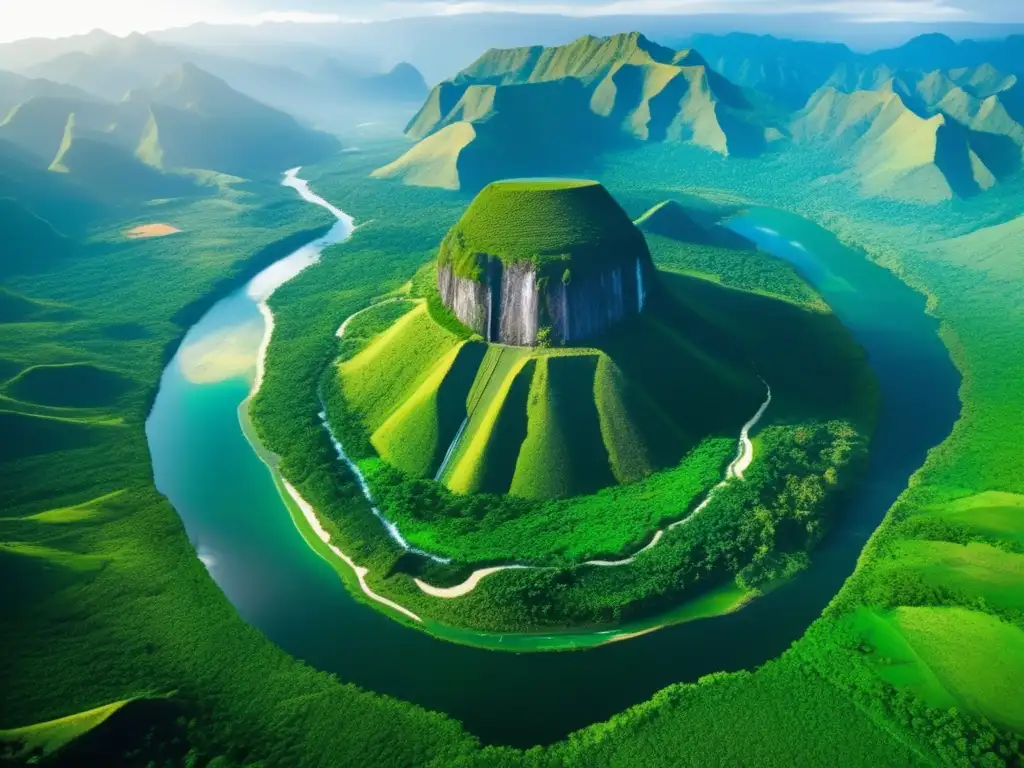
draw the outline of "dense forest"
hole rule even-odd
[[[132,387],[100,412],[55,420],[52,432],[20,427],[3,464],[21,482],[4,488],[2,539],[23,545],[0,556],[5,582],[28,586],[4,597],[2,725],[14,729],[136,697],[172,692],[181,709],[125,736],[121,753],[130,765],[173,760],[198,765],[544,765],[705,765],[714,760],[741,763],[755,753],[762,764],[885,764],[1016,765],[1020,757],[1020,590],[1002,588],[1020,556],[1021,478],[1014,446],[1004,438],[1021,420],[1020,273],[1015,249],[1002,247],[997,227],[1020,211],[1009,195],[994,189],[984,205],[964,200],[932,209],[860,200],[835,184],[808,198],[800,181],[811,166],[766,159],[735,165],[683,149],[656,147],[640,151],[647,168],[665,168],[664,178],[636,179],[637,155],[627,153],[602,168],[602,179],[632,215],[639,215],[680,183],[672,167],[686,166],[688,192],[788,208],[819,222],[927,294],[963,378],[963,417],[950,437],[935,449],[862,555],[857,571],[824,614],[786,654],[759,669],[670,686],[650,700],[546,748],[483,748],[452,719],[346,685],[285,655],[243,622],[199,563],[174,510],[153,489],[142,423],[162,368],[189,323],[210,301],[226,269],[239,278],[256,270],[255,254],[298,230],[324,226],[328,218],[269,186],[252,187],[229,208],[198,200],[162,213],[186,231],[217,232],[234,246],[183,240],[119,243],[122,228],[151,220],[151,210],[97,232],[87,247],[96,257],[39,280],[16,276],[5,282],[4,306],[24,321],[3,321],[5,383],[30,367],[88,361],[130,379]],[[402,225],[367,224],[351,242],[328,252],[332,282],[313,288],[326,274],[315,269],[282,289],[271,303],[278,317],[265,392],[253,407],[261,421],[262,437],[287,459],[283,469],[319,507],[360,502],[325,479],[337,469],[314,399],[322,373],[339,352],[334,333],[344,318],[406,282],[468,202],[458,196],[358,181],[382,159],[351,154],[321,168],[312,186],[363,222],[402,209]],[[746,527],[751,544],[769,530],[792,542],[788,500],[814,497],[815,488],[786,482],[768,500],[768,527]],[[398,551],[374,555],[380,521],[362,514],[349,518],[351,555],[372,568],[397,561]],[[769,559],[750,578],[769,577],[795,563]],[[73,508],[59,527],[34,519],[38,514]],[[953,239],[976,230],[990,235],[967,250]],[[41,567],[40,555],[56,555],[73,569]],[[14,428],[31,418],[9,407],[3,418]],[[736,740],[736,712],[746,712],[743,742]],[[69,618],[75,619],[74,634],[54,636]],[[261,243],[251,238],[254,221],[266,228]],[[293,392],[314,393],[307,401],[290,403]]]

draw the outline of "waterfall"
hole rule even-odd
[[[612,294],[610,299],[606,317],[602,319],[601,328],[602,330],[623,317],[625,315],[624,308],[623,281],[623,275],[624,269],[620,266],[616,266],[613,270],[611,275],[612,281]]]
[[[484,335],[487,342],[493,342],[492,333],[493,294],[493,290],[490,285],[490,281],[488,278],[487,287],[488,289],[486,294],[487,298],[487,317],[485,333]]]
[[[643,306],[644,294],[643,291],[643,264],[640,263],[640,257],[637,255],[637,312],[643,312]]]
[[[520,290],[521,312],[521,331],[522,335],[519,343],[531,345],[536,343],[537,327],[536,282],[536,275],[534,270],[527,270],[523,275]]]
[[[562,339],[563,343],[568,343],[570,339],[569,308],[568,287],[564,281],[562,284],[563,299],[562,316],[562,322],[563,328]]]

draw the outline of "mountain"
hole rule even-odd
[[[931,70],[938,69],[952,69],[988,65],[1009,73],[1024,75],[1024,34],[1012,34],[994,39],[969,39],[957,41],[942,33],[930,33],[915,37],[899,47],[880,50],[868,55],[868,59],[885,63],[891,67],[898,68]]]
[[[14,108],[5,123],[0,126],[0,136],[29,152],[51,172],[62,174],[97,198],[111,202],[176,197],[195,190],[195,184],[181,176],[166,174],[147,164],[135,154],[146,122],[146,114],[125,104],[54,97],[36,97]]]
[[[313,78],[337,98],[352,99],[361,103],[371,102],[420,103],[427,96],[428,87],[421,73],[413,66],[405,62],[399,63],[389,71],[384,73],[366,73],[352,67],[334,58],[328,58],[320,67]]]
[[[129,149],[119,144],[116,137],[108,133],[78,126],[73,112],[69,117],[61,144],[49,168],[53,172],[68,174],[80,185],[96,192],[97,196],[108,200],[130,202],[184,196],[195,191],[195,183],[182,175],[163,173],[157,168],[147,164]]]
[[[555,172],[570,173],[607,146],[613,136],[606,124],[589,108],[590,93],[579,80],[568,79],[524,84],[467,86],[449,114],[424,130],[425,139],[396,161],[375,171],[373,175],[379,178],[399,178],[410,184],[458,189],[478,189],[495,179],[511,176],[540,175]],[[410,136],[415,136],[420,117],[410,124]]]
[[[309,73],[276,63],[229,55],[215,50],[163,44],[146,35],[133,34],[123,38],[109,37],[85,50],[73,50],[35,64],[25,70],[25,74],[71,85],[106,100],[119,101],[130,91],[154,87],[163,78],[177,71],[185,64],[191,64],[227,82],[232,88],[267,104],[292,113],[312,123],[332,125],[344,114],[352,114],[367,106],[418,104],[426,96],[427,88],[422,76],[411,64],[400,63],[388,72],[369,72],[343,63],[339,58],[320,56],[322,63]]]
[[[124,38],[110,38],[90,51],[73,51],[35,65],[25,70],[25,74],[71,85],[108,100],[118,101],[133,89],[152,85],[168,72],[180,66],[183,59],[175,49],[158,44],[142,34],[134,33]]]
[[[724,35],[697,34],[688,39],[687,43],[701,52],[711,68],[741,87],[753,89],[768,95],[782,105],[792,108],[802,107],[812,93],[822,86],[826,75],[857,60],[858,56],[844,44],[788,40],[766,35],[733,33]]]
[[[1024,31],[1023,25],[1006,23],[935,22],[867,24],[851,23],[849,15],[811,9],[819,4],[805,3],[799,14],[786,13],[784,8],[772,8],[770,13],[722,13],[579,15],[536,14],[518,6],[514,12],[463,13],[354,23],[231,25],[201,24],[151,33],[161,41],[230,53],[289,47],[289,59],[275,52],[275,61],[298,69],[302,50],[308,59],[324,50],[343,51],[347,56],[383,69],[402,59],[413,63],[431,84],[438,82],[492,48],[509,48],[529,45],[560,46],[588,33],[601,36],[634,29],[669,47],[695,47],[693,35],[738,32],[808,40],[842,42],[861,52],[899,46],[916,34],[937,31],[956,39],[973,38],[982,41]],[[630,3],[620,3],[619,8],[627,9]]]
[[[338,383],[373,448],[386,462],[413,476],[436,477],[457,493],[506,493],[525,498],[559,498],[640,479],[660,469],[674,467],[707,434],[726,434],[740,426],[763,393],[747,359],[703,312],[675,299],[656,272],[644,236],[608,192],[596,181],[562,180],[499,181],[483,189],[443,240],[437,256],[437,289],[352,358],[338,365]],[[447,311],[469,326],[460,333]]]
[[[85,225],[101,212],[104,206],[87,190],[70,179],[64,174],[49,172],[48,161],[44,161],[11,142],[0,139],[0,198],[18,199],[19,204],[35,215],[50,222],[58,229],[66,234],[79,234]]]
[[[117,103],[96,99],[38,96],[15,107],[0,128],[0,137],[32,153],[49,168],[99,192],[102,197],[150,199],[184,194],[192,185],[166,173],[185,169],[206,170],[244,177],[278,174],[287,168],[319,160],[340,147],[335,137],[303,127],[292,117],[237,92],[222,81],[192,65],[186,63],[151,87],[132,90]],[[112,172],[102,172],[106,165]]]
[[[888,73],[888,78],[868,90],[862,80],[842,82],[837,77],[814,94],[788,128],[795,143],[826,144],[850,163],[850,175],[856,178],[865,194],[928,202],[975,195],[1020,171],[1024,157],[1024,126],[1018,120],[1024,104],[1015,75],[1005,75],[989,66],[923,73],[918,71]]]
[[[338,141],[331,135],[305,128],[289,115],[265,105],[232,89],[223,81],[190,64],[185,64],[175,72],[164,77],[155,88],[132,91],[125,101],[126,107],[148,109],[148,118],[141,141],[151,162],[167,168],[202,168],[240,176],[280,173],[286,168],[313,162],[341,148]]]
[[[56,83],[43,79],[28,78],[12,72],[0,71],[0,123],[6,118],[12,108],[34,97],[43,96],[74,98],[85,100],[91,100],[90,95],[72,86]]]
[[[724,155],[758,154],[775,135],[758,100],[709,68],[697,51],[677,51],[657,45],[637,32],[602,38],[585,36],[566,46],[492,50],[452,78],[437,85],[406,129],[408,137],[429,142],[375,173],[382,177],[400,177],[411,183],[453,187],[451,169],[457,169],[460,186],[471,187],[498,177],[503,166],[521,173],[560,170],[547,164],[548,159],[570,165],[626,140],[690,142]],[[447,169],[445,180],[432,180],[421,164],[425,161],[432,167]],[[495,146],[495,152],[484,151],[488,141]]]
[[[0,69],[22,71],[33,66],[65,54],[75,52],[90,52],[116,38],[111,34],[100,29],[94,29],[90,33],[60,38],[28,38],[0,45]]]
[[[710,67],[738,85],[764,93],[783,105],[793,109],[801,108],[813,93],[827,84],[844,91],[877,89],[900,71],[926,72],[987,66],[1009,74],[1024,74],[1024,36],[1019,35],[993,40],[967,40],[956,42],[942,34],[919,35],[900,46],[867,54],[854,52],[844,44],[783,39],[768,35],[732,33],[724,35],[695,34],[685,39],[686,44],[700,50]]]
[[[74,115],[79,127],[98,130],[114,127],[123,119],[124,110],[113,104],[93,98],[75,98],[47,96],[38,96],[30,99],[12,109],[4,122],[0,124],[0,137],[20,146],[48,165],[53,161],[62,141],[70,118]]]

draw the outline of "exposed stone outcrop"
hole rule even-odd
[[[645,292],[655,276],[653,263],[643,234],[603,186],[593,181],[578,179],[518,179],[492,183],[482,190],[442,241],[438,254],[438,289],[443,302],[466,325],[491,342],[519,346],[580,344],[600,335],[620,321],[643,310]]]
[[[647,286],[651,278],[649,256],[642,254],[631,259],[575,278],[570,274],[567,281],[538,278],[535,266],[529,262],[505,265],[497,258],[489,259],[483,282],[456,276],[451,266],[441,265],[438,270],[438,287],[443,301],[463,323],[491,342],[521,346],[532,346],[538,344],[538,332],[543,328],[549,329],[549,341],[555,344],[575,344],[598,336],[626,317],[642,311]]]

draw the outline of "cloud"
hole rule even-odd
[[[547,13],[574,16],[639,15],[750,14],[778,15],[785,14],[833,14],[871,21],[937,21],[966,20],[974,17],[971,12],[946,0],[606,0],[602,2],[511,2],[505,0],[428,0],[406,2],[386,2],[379,5],[379,11],[393,17],[414,14],[437,15],[457,15],[487,12]],[[979,0],[978,5],[984,6],[984,0]]]
[[[286,10],[282,11],[266,11],[258,14],[252,19],[252,23],[285,23],[308,24],[339,23],[350,19],[336,13],[295,10],[291,11]]]

